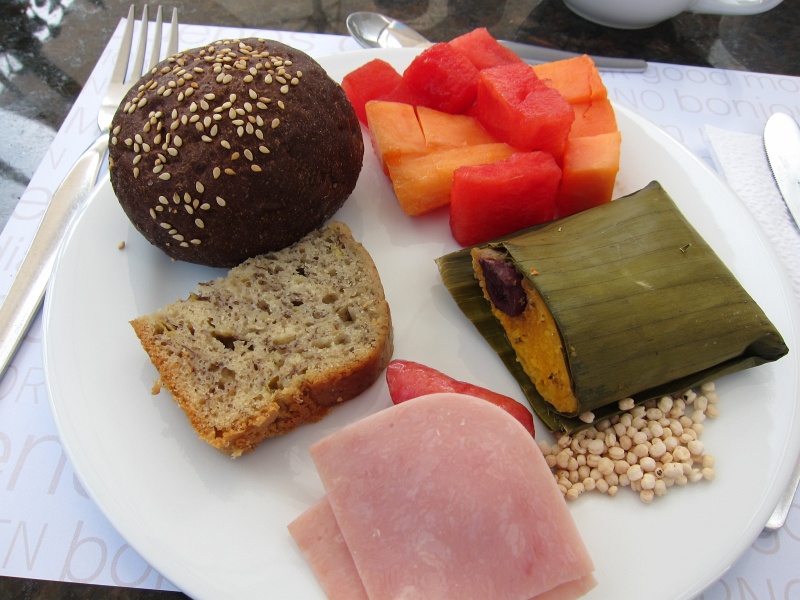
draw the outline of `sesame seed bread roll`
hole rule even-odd
[[[361,170],[364,148],[360,126],[353,108],[340,86],[307,54],[275,41],[250,38],[239,40],[225,40],[176,54],[157,65],[130,90],[114,116],[109,141],[109,167],[112,186],[126,214],[143,236],[174,259],[217,267],[232,267],[250,257],[289,246],[330,219],[352,193]]]
[[[232,269],[227,276],[200,285],[197,293],[130,322],[160,376],[160,385],[167,389],[186,414],[199,437],[221,451],[235,457],[252,450],[265,438],[286,433],[302,424],[321,420],[333,407],[360,394],[376,380],[391,358],[393,347],[391,316],[378,273],[366,249],[355,241],[347,225],[334,221],[322,230],[313,231],[293,246],[255,257]]]

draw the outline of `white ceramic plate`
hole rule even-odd
[[[286,525],[324,493],[307,451],[310,444],[344,425],[391,404],[383,380],[321,422],[262,444],[255,452],[233,461],[198,440],[183,414],[165,392],[155,398],[150,393],[156,374],[127,321],[186,295],[199,283],[221,272],[173,262],[145,242],[127,221],[108,184],[103,184],[75,224],[60,255],[45,305],[45,365],[52,407],[64,445],[81,480],[107,518],[145,559],[187,594],[200,599],[268,597],[302,599],[325,597],[287,532]],[[778,362],[720,380],[721,416],[707,425],[703,440],[717,460],[717,481],[674,489],[651,505],[643,505],[628,488],[613,499],[593,492],[569,505],[596,565],[599,584],[588,598],[675,600],[693,597],[719,577],[754,541],[781,494],[800,451],[798,417],[797,308],[767,241],[738,200],[715,175],[668,135],[629,111],[617,107],[624,142],[619,192],[630,192],[658,179],[782,332],[792,352]],[[446,210],[417,220],[404,216],[369,147],[357,189],[336,218],[344,220],[371,253],[380,271],[393,315],[397,358],[415,359],[455,376],[524,400],[509,373],[456,307],[441,282],[433,259],[456,248],[449,232]],[[377,55],[403,69],[414,55],[413,51],[359,51],[320,60],[336,79]]]

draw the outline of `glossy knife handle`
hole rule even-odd
[[[501,44],[515,52],[525,61],[538,63],[555,61],[582,55],[577,53],[517,42],[500,40]],[[642,72],[647,69],[647,62],[640,59],[621,58],[589,55],[599,70],[612,71]]]
[[[29,249],[0,308],[0,379],[4,375],[41,304],[55,261],[56,255],[73,217],[84,204],[94,187],[108,143],[108,134],[103,134],[88,148],[71,169],[52,197]]]

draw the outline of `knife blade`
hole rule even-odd
[[[73,166],[54,194],[47,208],[31,245],[26,254],[6,296],[0,305],[0,379],[4,375],[39,309],[55,263],[58,251],[72,221],[94,189],[108,142],[108,134],[99,137]]]
[[[800,227],[800,125],[790,116],[783,113],[775,113],[768,119],[764,131],[764,145],[770,167],[780,192],[796,224]],[[783,526],[800,483],[800,461],[798,461],[791,476],[790,482],[765,526],[766,530],[777,530]]]
[[[784,113],[775,113],[768,119],[764,131],[764,143],[767,156],[775,180],[783,198],[796,224],[800,227],[800,127],[792,117]]]

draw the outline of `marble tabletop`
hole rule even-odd
[[[800,52],[795,31],[800,19],[800,2],[787,0],[770,12],[748,17],[725,17],[687,13],[652,28],[636,31],[615,30],[590,23],[572,14],[559,0],[511,0],[489,3],[470,0],[396,0],[316,2],[301,0],[290,5],[250,0],[230,0],[224,3],[207,0],[176,2],[183,23],[211,23],[220,27],[264,29],[291,33],[345,35],[344,18],[355,10],[378,10],[409,22],[433,40],[445,40],[478,26],[486,26],[497,37],[596,54],[644,58],[655,64],[637,79],[616,75],[606,81],[618,101],[629,104],[675,135],[699,156],[711,160],[700,129],[709,124],[755,135],[769,111],[778,104],[796,115],[800,110]],[[64,129],[106,48],[128,6],[128,2],[80,0],[43,3],[12,0],[0,4],[0,50],[4,58],[0,75],[0,228],[19,219],[35,220],[42,215],[36,210],[19,210],[18,202],[29,190],[33,176],[47,168],[58,132]],[[31,533],[15,534],[10,516],[0,510],[0,599],[115,598],[134,600],[185,597],[156,575],[138,587],[112,578],[84,583],[92,578],[75,576],[66,565],[59,576],[26,576],[26,568],[13,570],[11,547],[19,547],[18,535],[26,536],[27,563],[36,562],[37,547]],[[762,559],[790,545],[800,546],[796,508],[787,529],[760,537],[731,575],[707,591],[707,598],[800,598],[800,569],[750,579]],[[11,466],[12,436],[4,436],[4,424],[0,420],[0,486],[11,492],[18,476]],[[746,98],[754,113],[731,125],[731,114],[720,114],[718,108]],[[21,258],[14,253],[8,230],[0,247],[4,278]],[[16,387],[7,381],[0,381],[0,402],[7,406]],[[713,85],[725,82],[741,91],[741,97],[729,90],[717,93]],[[76,531],[73,544],[93,539]],[[663,107],[648,105],[648,98],[657,100]],[[352,40],[335,42],[352,48]],[[760,80],[756,74],[778,76]]]

